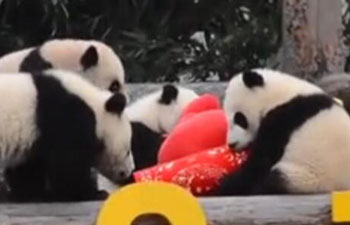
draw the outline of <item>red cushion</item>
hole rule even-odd
[[[162,163],[177,159],[188,155],[212,148],[224,145],[226,142],[226,136],[228,128],[227,120],[224,111],[219,109],[202,112],[192,116],[184,121],[180,122],[168,136],[161,146],[158,157],[158,162]]]
[[[202,112],[214,109],[221,109],[219,100],[215,95],[209,94],[203,94],[198,98],[194,100],[190,103],[188,105],[183,111],[181,115],[178,123],[180,123],[184,121],[201,112]]]

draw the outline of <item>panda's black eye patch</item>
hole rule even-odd
[[[109,90],[114,93],[119,92],[121,87],[119,81],[116,80],[112,82],[109,87]]]
[[[234,116],[233,120],[234,120],[233,122],[239,126],[245,129],[249,128],[248,127],[248,122],[246,117],[243,113],[239,112],[237,112]]]

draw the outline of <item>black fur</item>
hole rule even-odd
[[[264,194],[268,195],[275,194],[273,195],[279,194],[277,195],[287,194],[288,192],[288,182],[287,178],[285,178],[283,173],[277,169],[274,169],[270,171],[270,172],[261,182],[254,186],[252,190],[252,194]]]
[[[106,103],[105,107],[107,112],[115,113],[121,115],[121,114],[125,108],[127,102],[126,98],[123,94],[119,93],[115,93]]]
[[[103,149],[103,145],[101,141],[97,139],[95,132],[96,120],[93,111],[78,97],[66,91],[62,86],[59,81],[52,77],[44,76],[40,74],[31,76],[38,92],[38,100],[36,112],[36,121],[40,134],[40,136],[31,149],[26,151],[31,153],[30,157],[22,164],[16,167],[6,169],[6,178],[9,183],[14,200],[23,201],[74,201],[96,199],[101,197],[92,178],[91,169],[99,155]]]
[[[234,116],[233,121],[235,124],[243,128],[243,129],[247,129],[248,127],[248,122],[246,117],[243,113],[239,112],[237,112]]]
[[[30,72],[41,71],[52,68],[53,67],[51,63],[47,61],[41,56],[39,47],[33,50],[25,57],[20,65],[19,71],[22,72]]]
[[[116,93],[120,91],[121,87],[121,85],[119,81],[118,80],[114,80],[110,85],[108,89],[110,91],[114,93]]]
[[[330,108],[334,103],[330,97],[322,94],[317,94],[308,96],[299,96],[284,104],[277,107],[269,112],[262,120],[255,139],[251,146],[251,155],[245,165],[236,173],[231,174],[225,177],[219,190],[219,195],[243,195],[255,193],[256,194],[272,193],[275,191],[281,193],[286,190],[286,181],[278,171],[271,171],[272,166],[278,162],[284,154],[285,148],[294,132],[300,127],[309,119],[313,117],[322,111]]]
[[[150,128],[139,122],[132,122],[132,151],[134,159],[135,165],[135,170],[139,170],[155,165],[157,162],[157,157],[159,149],[161,145],[165,138],[160,134],[151,130]]]
[[[164,104],[166,105],[170,104],[174,99],[175,101],[178,95],[178,90],[174,85],[168,84],[166,85],[164,85],[163,88],[161,97],[159,101],[160,104]]]
[[[92,67],[97,65],[99,58],[97,50],[95,46],[90,46],[85,52],[82,56],[80,62],[84,70],[90,69]]]
[[[262,76],[259,74],[253,71],[248,71],[243,73],[242,78],[245,85],[249,88],[259,87],[264,85],[264,81]]]

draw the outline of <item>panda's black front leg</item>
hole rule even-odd
[[[234,173],[226,175],[220,182],[220,186],[216,194],[217,195],[223,196],[238,195],[248,195],[251,193],[253,185],[255,181],[255,176],[252,171],[241,168],[240,170]]]
[[[260,158],[253,155],[248,159],[246,164],[242,166],[239,170],[231,174],[226,175],[221,181],[220,186],[216,194],[224,196],[231,195],[249,195],[254,194],[257,184],[261,183],[269,172],[270,166],[270,162],[266,159]]]
[[[254,185],[252,192],[252,194],[259,195],[279,195],[288,194],[288,183],[286,178],[280,170],[276,169],[272,169],[266,176]]]
[[[82,150],[74,150],[65,148],[64,150],[56,151],[52,150],[48,166],[48,189],[49,189],[47,201],[77,201],[98,200],[105,199],[108,195],[104,192],[98,191],[91,169],[93,158],[86,153],[86,149]]]
[[[43,165],[42,161],[38,158],[31,158],[15,167],[5,169],[5,180],[10,188],[10,192],[9,201],[20,202],[39,202],[44,200],[45,190],[45,170],[43,170]]]

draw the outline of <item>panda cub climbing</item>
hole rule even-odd
[[[230,129],[228,136],[228,141],[231,146],[238,150],[249,147],[251,151],[251,155],[246,164],[236,173],[230,174],[223,179],[219,194],[226,195],[271,194],[296,193],[316,193],[350,189],[350,119],[343,107],[318,87],[305,81],[284,73],[267,69],[257,69],[244,72],[233,77],[228,86],[224,102],[224,107],[229,119]]]
[[[45,42],[43,45],[14,52],[6,55],[0,58],[0,72],[30,72],[43,71],[50,68],[67,70],[75,72],[86,78],[99,87],[104,89],[108,89],[113,92],[120,92],[125,94],[124,73],[124,69],[119,58],[110,47],[101,42],[93,40],[67,39],[55,39]]]
[[[177,122],[184,108],[198,96],[194,91],[186,88],[169,84],[165,84],[162,89],[151,93],[139,99],[126,108],[126,113],[131,121],[132,127],[132,150],[135,162],[135,167],[137,170],[151,166],[157,163],[157,159],[158,151],[164,139],[163,135],[170,132]]]
[[[14,201],[73,201],[97,199],[101,198],[91,177],[91,167],[95,167],[103,174],[116,181],[127,179],[134,168],[133,158],[131,152],[131,126],[124,113],[126,102],[125,96],[119,93],[112,94],[111,92],[99,89],[81,77],[70,72],[50,70],[45,72],[29,74],[25,73],[15,74],[4,74],[0,76],[0,159],[5,168],[5,178],[11,190],[11,196]]]

